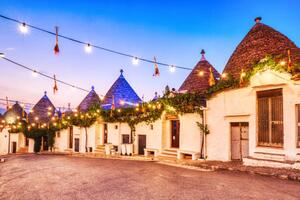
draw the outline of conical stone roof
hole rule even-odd
[[[106,109],[110,109],[114,98],[114,102],[115,108],[124,107],[128,107],[133,106],[137,103],[140,103],[141,101],[140,97],[138,96],[134,90],[127,81],[123,75],[123,70],[120,70],[120,75],[118,78],[111,87],[106,94],[102,103],[102,108]]]
[[[78,108],[78,110],[83,112],[87,111],[90,107],[94,105],[99,105],[100,107],[100,99],[97,93],[95,91],[93,86],[92,89],[88,94],[82,101],[79,105]]]
[[[220,76],[219,72],[205,59],[204,53],[205,54],[204,50],[201,51],[202,56],[201,60],[198,62],[189,75],[185,80],[181,86],[180,85],[179,91],[185,91],[191,93],[202,93],[210,87],[209,85],[210,69],[211,68],[216,82],[220,77]]]
[[[17,101],[15,104],[4,113],[3,118],[4,119],[10,123],[14,123],[17,119],[18,116],[21,119],[26,119],[27,115],[27,113],[25,111]]]
[[[236,48],[225,67],[224,73],[232,74],[235,78],[239,78],[242,70],[247,71],[252,69],[253,64],[261,60],[267,55],[282,55],[287,57],[287,50],[289,49],[291,53],[291,58],[292,62],[300,63],[300,49],[287,37],[281,33],[270,27],[260,22],[261,18],[257,18],[256,23],[251,29],[245,37]]]
[[[51,116],[52,118],[55,114],[56,110],[54,106],[48,97],[46,91],[43,96],[32,109],[32,111],[33,112],[29,113],[28,118],[30,123],[36,122],[39,123],[47,123],[51,121]],[[37,116],[38,120],[35,120]]]

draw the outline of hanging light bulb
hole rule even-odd
[[[89,44],[85,45],[85,52],[87,53],[91,53],[92,51],[92,46],[88,43]]]
[[[173,73],[176,71],[176,68],[172,65],[169,66],[169,70],[172,74]]]
[[[38,75],[37,71],[35,69],[33,72],[32,70],[32,75],[33,77],[37,77]]]
[[[138,65],[139,63],[139,59],[137,57],[133,57],[132,60],[132,64],[134,65]]]
[[[203,76],[204,74],[203,70],[202,72],[201,70],[199,73],[199,76]]]
[[[28,28],[26,24],[27,23],[22,22],[24,23],[19,24],[19,29],[21,33],[26,34],[28,33]]]
[[[5,54],[4,53],[0,53],[0,58],[4,58],[5,56]]]
[[[226,73],[222,73],[221,78],[222,76],[222,80],[223,79],[227,78],[227,74]]]

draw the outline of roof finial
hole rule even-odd
[[[47,96],[47,91],[44,91],[44,95]]]
[[[92,91],[94,91],[94,86],[91,87]]]
[[[262,19],[262,17],[256,17],[255,20],[256,23],[260,23]]]
[[[203,48],[201,51],[201,56],[202,54],[201,59],[201,61],[205,61],[206,60],[205,56],[205,52]]]
[[[68,103],[68,108],[70,111],[71,104],[72,103]]]
[[[122,75],[124,71],[123,70],[122,68],[120,71],[121,75]]]

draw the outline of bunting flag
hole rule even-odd
[[[54,49],[54,54],[57,55],[59,54],[58,38],[58,26],[55,26],[56,36],[56,43]]]
[[[56,77],[55,74],[53,78],[54,78],[54,83],[53,92],[54,94],[58,91],[57,80],[56,82]]]
[[[210,73],[209,80],[209,86],[211,86],[215,85],[215,80],[212,70],[211,66],[209,69]]]
[[[242,70],[240,76],[240,83],[239,81],[240,85],[244,82],[245,73],[243,69]]]
[[[293,70],[293,68],[291,58],[290,49],[287,50],[288,56],[288,72],[292,72]]]
[[[159,76],[160,74],[159,69],[157,63],[156,57],[154,55],[154,66],[155,68],[153,76]]]
[[[113,114],[114,109],[115,111],[115,105],[114,94],[112,97],[111,110],[110,114],[112,117]]]

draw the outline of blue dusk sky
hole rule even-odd
[[[204,1],[158,1],[154,0],[148,1],[104,1],[76,1],[50,0],[52,1],[1,0],[0,14],[26,22],[30,24],[54,31],[54,26],[59,26],[61,34],[123,52],[150,59],[155,55],[158,61],[185,67],[193,68],[200,59],[200,50],[205,48],[207,60],[220,72],[221,72],[235,48],[254,24],[254,18],[260,16],[264,19],[261,21],[286,35],[299,46],[300,42],[300,3],[296,0],[284,1],[280,0]],[[99,94],[105,94],[119,75],[122,67],[125,77],[140,97],[145,96],[145,100],[150,100],[154,95],[155,90],[161,94],[166,84],[177,89],[191,71],[177,69],[175,73],[170,73],[167,67],[159,66],[161,74],[158,78],[152,76],[155,67],[151,64],[140,62],[138,66],[132,65],[130,58],[120,56],[95,49],[91,54],[85,54],[83,46],[63,39],[59,39],[60,53],[57,57],[53,52],[56,37],[31,29],[27,35],[20,34],[16,23],[0,19],[0,51],[5,53],[6,57],[32,67],[39,71],[43,72],[84,88],[90,89],[92,85]],[[6,97],[27,102],[36,103],[42,96],[45,90],[55,106],[66,106],[70,102],[73,107],[77,106],[87,93],[78,90],[74,91],[69,87],[58,84],[59,92],[54,95],[52,91],[53,81],[40,77],[33,77],[30,73],[0,59],[0,98]]]

